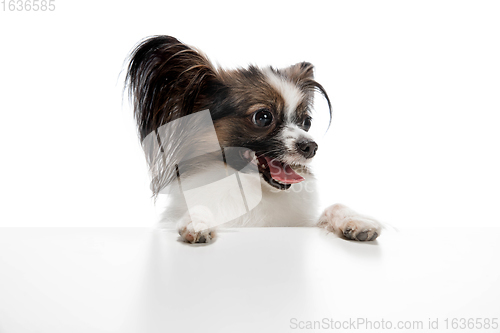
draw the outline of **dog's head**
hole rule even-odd
[[[128,69],[127,79],[129,90],[134,101],[135,112],[141,140],[168,122],[196,112],[208,109],[213,121],[220,147],[245,147],[254,152],[245,158],[255,161],[264,180],[272,187],[283,190],[304,179],[298,172],[315,156],[318,146],[312,137],[308,132],[312,121],[311,109],[315,90],[326,98],[331,113],[330,101],[324,89],[313,77],[313,67],[310,63],[302,62],[283,69],[249,67],[245,69],[225,70],[213,66],[204,54],[170,36],[155,36],[142,42],[132,54]]]

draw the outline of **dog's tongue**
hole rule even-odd
[[[273,179],[285,184],[291,184],[298,183],[306,179],[298,174],[287,164],[282,163],[278,160],[265,157],[267,163],[270,169],[270,172]]]

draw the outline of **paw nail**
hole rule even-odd
[[[371,238],[370,237],[369,241],[373,241],[378,237],[378,233],[376,231]]]
[[[348,239],[353,239],[352,236],[351,231],[353,230],[349,228],[347,229],[343,232],[344,236]]]

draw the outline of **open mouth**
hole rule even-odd
[[[281,190],[285,190],[289,189],[291,185],[297,183],[301,182],[305,179],[293,170],[290,165],[282,162],[276,159],[270,158],[262,155],[257,158],[257,163],[259,171],[263,176],[264,180],[269,184],[274,187]]]

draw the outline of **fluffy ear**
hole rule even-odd
[[[314,67],[311,63],[307,62],[301,62],[286,68],[280,70],[280,72],[290,80],[299,86],[309,97],[311,104],[315,92],[319,92],[327,101],[330,115],[330,123],[332,118],[332,112],[331,103],[327,93],[325,89],[318,82],[314,80]]]
[[[134,106],[134,112],[141,139],[142,140],[150,133],[162,125],[181,117],[204,109],[209,108],[211,96],[219,84],[215,70],[208,59],[200,52],[182,43],[175,38],[168,36],[154,36],[144,40],[135,48],[130,57],[126,81],[127,87]]]
[[[314,79],[314,67],[311,63],[307,62],[301,62],[281,70],[284,75],[285,75],[291,80],[297,83],[304,80],[309,79]]]

